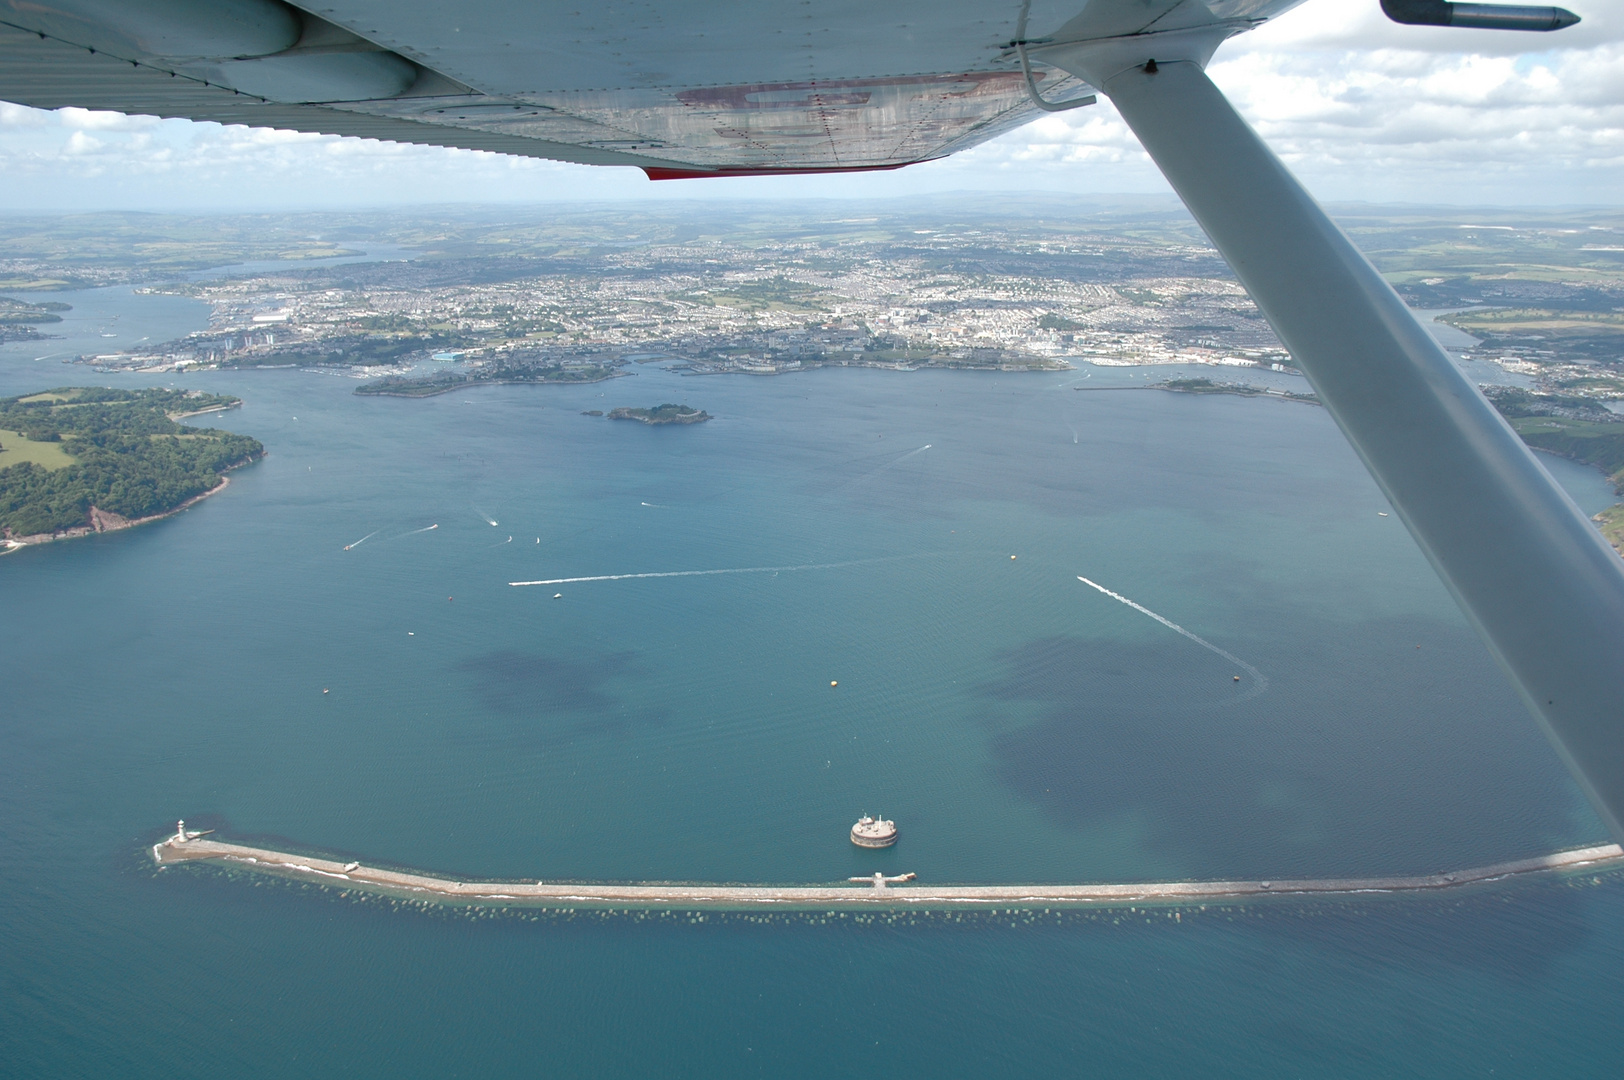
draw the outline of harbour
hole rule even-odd
[[[683,910],[826,909],[958,909],[1047,906],[1104,907],[1147,903],[1171,905],[1233,902],[1292,896],[1351,897],[1448,890],[1530,876],[1615,869],[1624,864],[1624,850],[1616,843],[1577,848],[1541,856],[1422,876],[1242,881],[1194,881],[1119,883],[966,885],[918,883],[916,874],[853,878],[846,884],[811,885],[509,881],[469,881],[297,854],[213,839],[186,831],[182,822],[175,835],[152,846],[153,862],[162,867],[202,861],[254,872],[443,904],[541,907],[590,906]]]
[[[420,401],[350,397],[350,380],[291,371],[190,373],[178,385],[244,398],[229,425],[273,449],[220,495],[165,523],[1,558],[13,622],[5,708],[6,972],[17,987],[4,1058],[21,1075],[413,1077],[470,1073],[802,1075],[814,1056],[950,1077],[1006,1071],[1012,1046],[1028,1071],[1076,1072],[1080,1045],[1107,1074],[1326,1075],[1314,1047],[1358,1040],[1342,1073],[1606,1075],[1622,1044],[1609,1014],[1624,956],[1624,864],[1610,863],[1432,891],[1069,902],[929,901],[941,883],[1107,883],[1387,877],[1477,867],[1609,842],[1434,579],[1322,412],[1224,396],[1039,393],[1031,375],[847,370],[776,379],[702,381],[715,423],[679,431],[589,424],[599,386],[479,388]],[[209,836],[339,873],[348,862],[463,883],[525,878],[566,886],[554,900],[480,899],[208,859],[158,869],[150,852],[180,817]],[[788,902],[603,899],[600,883],[818,885],[850,899]],[[508,580],[835,562],[916,552],[949,554],[829,570],[644,579],[523,589]],[[1254,698],[1246,671],[1074,577],[1094,580],[1258,667],[1271,686]],[[899,826],[894,848],[864,851],[846,835],[863,811]],[[934,449],[835,495],[889,443]],[[675,376],[642,367],[645,401],[676,399]],[[643,436],[704,434],[670,454],[637,447]],[[802,472],[809,453],[832,464],[816,484]],[[1170,1018],[1212,1041],[1169,1037]],[[1614,497],[1598,473],[1592,513]],[[846,881],[878,870],[911,883]]]

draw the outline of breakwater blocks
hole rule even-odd
[[[1352,896],[1442,890],[1536,874],[1608,868],[1624,865],[1624,850],[1614,843],[1446,873],[1412,877],[1254,881],[1205,881],[1112,884],[924,885],[908,874],[876,886],[870,878],[832,885],[801,885],[551,883],[543,881],[460,881],[431,875],[370,867],[358,862],[311,857],[210,839],[183,831],[152,846],[152,856],[159,866],[202,860],[267,874],[440,903],[538,907],[602,906],[677,909],[820,909],[853,908],[953,909],[1022,906],[1105,907],[1135,903],[1177,904],[1243,900],[1279,896]]]

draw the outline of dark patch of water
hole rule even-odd
[[[1243,692],[1225,661],[1170,634],[1168,643],[1045,636],[1004,655],[1008,673],[980,688],[987,705],[981,721],[997,730],[993,753],[1000,779],[1055,820],[1080,828],[1133,817],[1147,829],[1146,843],[1174,856],[1198,876],[1285,876],[1281,866],[1306,859],[1321,877],[1374,869],[1379,854],[1385,873],[1443,871],[1417,852],[1404,856],[1401,837],[1483,837],[1462,851],[1478,850],[1485,862],[1544,851],[1571,834],[1567,777],[1478,642],[1462,626],[1412,616],[1271,635],[1267,651],[1234,646],[1271,677],[1270,691],[1259,697],[1226,705],[1225,696]]]

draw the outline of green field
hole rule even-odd
[[[1624,555],[1624,504],[1617,504],[1593,516],[1604,536],[1620,553]]]
[[[0,470],[16,465],[29,462],[48,470],[56,470],[76,463],[76,459],[67,452],[62,442],[36,442],[27,438],[19,432],[0,429]]]
[[[1579,333],[1589,334],[1598,333],[1624,334],[1624,312],[1566,311],[1529,308],[1491,308],[1444,315],[1439,320],[1480,337],[1511,331],[1536,332],[1552,335]]]
[[[1513,427],[1528,445],[1599,468],[1610,477],[1616,489],[1624,490],[1624,424],[1549,416],[1509,417]]]
[[[670,299],[753,312],[774,311],[812,314],[827,310],[816,297],[827,290],[780,276],[769,280],[733,284],[721,289],[673,294]]]

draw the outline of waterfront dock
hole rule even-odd
[[[342,888],[439,903],[551,908],[576,907],[695,909],[968,909],[1002,907],[1108,907],[1145,903],[1179,905],[1256,900],[1264,897],[1380,895],[1445,890],[1533,875],[1611,869],[1624,865],[1624,850],[1614,843],[1433,875],[1355,879],[1066,884],[956,885],[869,878],[855,879],[863,884],[787,885],[639,883],[559,883],[543,881],[469,881],[276,851],[188,834],[182,828],[177,835],[152,846],[152,857],[161,866],[200,861]]]

